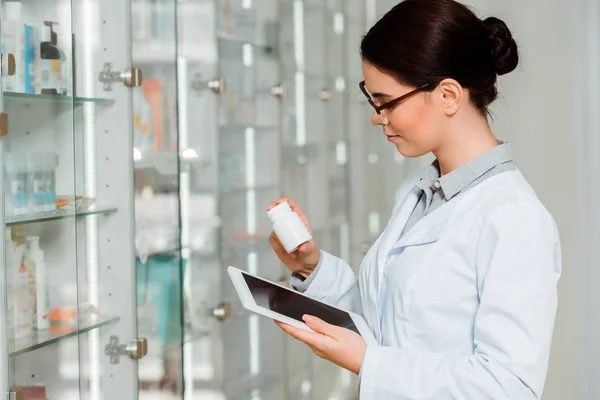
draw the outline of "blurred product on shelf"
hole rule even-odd
[[[32,322],[35,329],[40,330],[46,329],[50,327],[49,305],[49,300],[46,263],[45,265],[44,254],[39,245],[40,238],[36,236],[26,237],[27,245],[27,250],[25,263],[29,273],[29,289],[32,308],[33,306],[33,317]]]
[[[60,30],[58,22],[42,21],[38,24],[25,24],[22,20],[23,8],[21,2],[12,1],[4,3],[1,23],[3,28],[1,44],[0,46],[2,54],[11,53],[15,58],[16,73],[11,76],[7,76],[2,79],[2,89],[6,92],[37,94],[66,95],[70,94],[72,65],[68,57],[70,53],[69,39],[74,40],[74,35],[67,36]]]
[[[29,293],[29,273],[25,264],[25,259],[26,245],[11,241],[10,229],[8,228],[6,238],[6,245],[7,279],[13,285],[9,289],[8,300],[9,305],[13,310],[13,317],[12,324],[14,331],[14,338],[18,339],[32,334],[32,308],[31,299]]]
[[[5,248],[8,271],[7,275],[8,281],[7,301],[10,311],[7,320],[9,336],[9,340],[22,338],[30,335],[34,329],[41,330],[50,328],[49,300],[46,264],[44,260],[44,254],[39,245],[39,236],[26,236],[25,226],[6,228]]]
[[[96,208],[96,199],[83,196],[59,196],[55,201],[56,207],[61,210],[72,210],[77,212],[81,212],[90,211]]]
[[[177,196],[170,194],[163,194],[153,193],[149,187],[135,197],[136,223],[136,253],[143,263],[152,254],[177,251],[182,247],[188,248],[197,253],[207,255],[217,253],[218,241],[217,229],[220,225],[218,214],[216,196],[208,194],[190,194],[188,208],[193,211],[188,220],[189,233],[185,242],[180,242],[179,215],[179,206]]]
[[[150,122],[147,133],[153,137],[152,143],[155,145],[151,148],[157,151],[163,150],[164,146],[163,137],[163,98],[161,90],[161,82],[158,80],[144,80],[142,84],[143,94],[144,99],[143,103],[143,113],[148,113],[150,114],[145,116]]]
[[[219,2],[217,9],[217,32],[220,37],[228,38],[232,38],[251,41],[256,39],[257,29],[257,16],[255,7],[234,7],[229,0],[225,2]]]
[[[56,169],[58,165],[58,155],[53,153],[7,153],[4,168],[5,187],[9,190],[5,190],[5,210],[6,217],[18,216],[36,213],[53,211],[57,209],[56,196]]]
[[[1,54],[12,54],[15,58],[15,65],[16,69],[14,75],[7,75],[2,77],[2,87],[3,91],[12,92],[24,92],[25,88],[24,84],[25,80],[25,70],[22,53],[24,42],[23,36],[24,32],[24,27],[21,21],[21,2],[10,1],[4,3],[4,10],[3,17],[1,22],[2,26],[2,33]]]
[[[171,38],[175,37],[175,6],[169,3],[156,0],[138,0],[132,1],[131,8],[132,39],[141,41],[156,40],[167,38]]]
[[[77,326],[79,322],[88,320],[99,314],[99,311],[95,305],[89,302],[78,304],[78,306],[68,306],[52,307],[49,313],[52,326]]]
[[[33,94],[37,93],[38,80],[36,78],[37,67],[39,55],[37,50],[39,47],[37,44],[35,29],[33,26],[25,24],[23,28],[24,30],[23,36],[24,36],[23,46],[24,80],[24,93]]]
[[[61,87],[61,52],[55,44],[53,40],[52,30],[51,26],[45,26],[40,27],[41,32],[39,66],[39,81],[41,94],[58,94]]]
[[[145,87],[133,89],[133,101],[134,115],[133,119],[134,127],[134,147],[143,153],[151,151],[156,148],[156,140],[155,131],[153,126],[152,107],[145,94]]]
[[[47,400],[46,393],[46,388],[43,386],[29,386],[27,387],[13,387],[11,392],[20,392],[21,394],[20,400]]]

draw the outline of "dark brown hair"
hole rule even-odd
[[[469,91],[472,104],[484,114],[488,112],[488,107],[498,96],[496,85],[497,77],[515,70],[519,60],[517,45],[505,23],[500,19],[491,17],[482,21],[466,6],[453,0],[405,0],[394,7],[377,22],[362,39],[361,48],[361,57],[383,71],[395,77],[401,83],[416,87],[432,83],[431,90],[445,78],[453,78]]]

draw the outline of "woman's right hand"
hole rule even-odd
[[[302,244],[297,250],[292,253],[287,253],[283,246],[273,231],[269,238],[269,242],[280,260],[292,271],[297,273],[307,278],[317,266],[320,259],[320,250],[314,239]],[[277,205],[283,202],[288,202],[292,210],[298,214],[312,235],[312,230],[308,218],[304,212],[295,201],[288,198],[282,198],[274,202],[270,203],[267,209],[267,212]]]

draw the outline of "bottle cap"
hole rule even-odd
[[[287,202],[283,202],[278,205],[274,207],[270,210],[267,213],[273,223],[277,215],[281,215],[287,212],[292,212],[291,208]]]
[[[4,15],[6,20],[13,20],[11,21],[19,20],[21,17],[22,6],[20,2],[12,1],[10,2],[5,2],[4,5]]]

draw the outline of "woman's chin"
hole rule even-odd
[[[412,146],[404,141],[400,141],[396,143],[396,147],[398,151],[403,157],[408,158],[413,158],[420,157],[428,153],[421,150]]]

